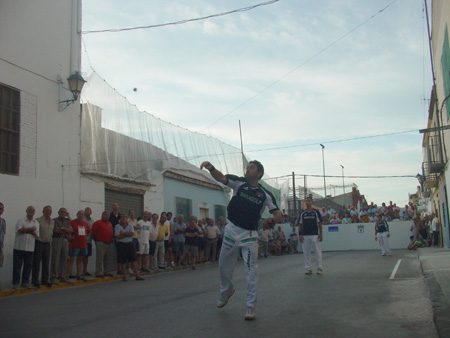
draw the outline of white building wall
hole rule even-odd
[[[46,205],[53,206],[53,216],[57,217],[57,210],[64,205],[74,214],[80,207],[80,176],[79,171],[80,133],[80,104],[73,104],[62,112],[58,112],[59,88],[58,78],[62,78],[67,88],[67,77],[75,71],[80,70],[81,40],[80,30],[81,18],[81,3],[77,0],[64,1],[56,0],[25,1],[9,0],[1,0],[0,5],[0,83],[20,91],[21,105],[20,167],[18,175],[0,174],[0,200],[5,206],[4,217],[7,223],[7,231],[5,241],[5,263],[0,276],[0,280],[12,280],[12,254],[14,239],[14,227],[18,217],[24,217],[26,207],[33,204],[36,208],[36,217],[41,216],[42,208]]]
[[[380,250],[379,244],[375,240],[375,223],[356,223],[350,224],[323,225],[323,241],[321,244],[322,251],[336,251],[359,250]],[[389,242],[391,249],[406,249],[410,241],[409,237],[412,235],[411,227],[413,223],[412,221],[400,221],[396,222],[389,222],[390,234]],[[275,225],[277,230],[280,225],[288,240],[292,229],[289,224],[284,223]],[[298,249],[302,252],[301,244]]]
[[[450,74],[443,74],[441,60],[443,52],[443,46],[446,28],[450,31],[450,1],[444,0],[432,0],[432,48],[436,80],[436,89],[438,101],[438,106],[442,119],[442,126],[450,125],[447,116],[445,105],[441,113],[441,105],[446,96],[444,85],[443,75],[449,78]],[[437,210],[443,228],[442,233],[444,237],[444,246],[450,247],[449,229],[448,218],[448,210],[444,209],[445,200],[447,199],[447,205],[449,199],[450,175],[448,162],[445,167],[444,172],[439,178],[439,186],[433,192],[431,204],[433,211]],[[450,141],[450,130],[441,130],[444,140],[444,147],[443,151],[445,151],[449,159]],[[444,187],[447,187],[447,196],[445,196]],[[434,126],[436,123],[436,116],[433,116]],[[450,104],[450,98],[447,102],[448,107]]]

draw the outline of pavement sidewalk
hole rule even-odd
[[[417,251],[425,281],[428,288],[430,301],[431,301],[433,310],[433,318],[437,328],[440,337],[450,337],[450,251],[446,248],[440,248],[428,247],[426,248],[419,248]]]

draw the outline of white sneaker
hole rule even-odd
[[[308,274],[312,274],[312,271],[311,270],[307,270],[306,269],[305,274],[310,275]]]
[[[254,308],[252,307],[248,307],[247,311],[245,315],[245,320],[255,320],[256,318],[256,313]]]
[[[319,275],[322,275],[323,274],[323,270],[322,269],[318,269],[316,273]]]
[[[228,302],[228,301],[235,292],[235,291],[234,287],[231,292],[228,296],[221,294],[217,303],[217,307],[220,308],[224,307]]]

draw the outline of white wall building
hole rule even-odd
[[[433,74],[435,81],[431,93],[429,112],[427,127],[429,131],[423,135],[423,156],[422,173],[420,180],[422,185],[421,198],[422,205],[426,198],[428,202],[427,207],[422,206],[422,210],[426,209],[427,213],[435,212],[441,221],[442,227],[441,233],[444,245],[450,248],[449,213],[449,194],[450,178],[448,162],[450,146],[450,129],[442,129],[449,126],[450,112],[450,51],[449,42],[450,2],[446,0],[432,0],[431,29],[431,40]]]
[[[72,93],[60,87],[68,88],[67,77],[80,69],[81,41],[81,1],[77,0],[60,1],[56,0],[26,1],[2,0],[0,5],[0,200],[5,206],[4,217],[7,223],[7,230],[5,242],[5,263],[0,274],[1,279],[11,280],[14,227],[18,217],[24,217],[27,206],[32,205],[36,207],[36,217],[41,216],[42,208],[46,205],[53,206],[53,216],[57,217],[57,211],[62,205],[67,206],[72,214],[84,205],[80,202],[80,183],[79,164],[80,142],[80,105],[76,102],[60,112],[58,108],[61,94],[61,100],[68,100]]]

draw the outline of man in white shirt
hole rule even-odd
[[[432,246],[435,247],[439,246],[440,232],[440,225],[439,220],[435,213],[432,213],[431,218],[432,216],[432,232],[433,238]]]
[[[15,228],[15,239],[13,255],[13,282],[14,288],[18,288],[21,280],[22,287],[29,287],[30,277],[32,269],[35,244],[35,240],[39,235],[39,222],[34,218],[35,212],[35,206],[29,206],[26,210],[26,217],[18,219]]]
[[[138,240],[139,242],[139,251],[137,251],[137,262],[139,269],[144,272],[149,272],[148,267],[149,247],[150,229],[151,223],[148,219],[148,212],[144,211],[142,219],[137,222],[140,227],[140,231]]]
[[[205,260],[215,261],[216,259],[217,243],[220,236],[220,229],[215,225],[213,220],[209,218],[207,218],[207,225],[205,228],[206,235],[205,256]]]

